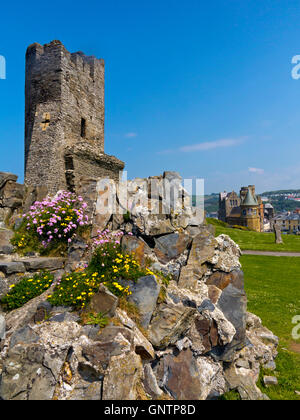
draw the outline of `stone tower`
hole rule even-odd
[[[93,56],[85,56],[82,52],[72,53],[68,52],[60,41],[53,41],[49,44],[41,45],[36,43],[28,47],[26,54],[25,113],[25,186],[46,186],[49,192],[54,193],[61,188],[76,191],[82,177],[91,178],[107,177],[118,181],[120,171],[124,169],[124,163],[115,157],[106,155],[104,149],[104,60],[98,59]]]
[[[248,189],[246,195],[241,203],[241,217],[242,225],[259,232],[261,231],[261,225],[259,209],[259,204],[257,199],[255,195],[253,195],[253,189],[250,185]],[[242,191],[245,189],[241,189],[241,197],[243,197]]]

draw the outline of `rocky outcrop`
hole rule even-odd
[[[18,178],[17,175],[10,173],[0,172],[0,228],[5,228],[9,220],[13,220],[17,215],[21,209],[23,202],[24,190],[24,186],[16,182]],[[1,252],[1,235],[0,237],[0,254]]]
[[[90,203],[90,213],[94,224],[93,230],[108,228],[124,233],[121,244],[126,253],[134,252],[139,263],[146,264],[154,273],[140,278],[135,282],[125,281],[132,293],[127,299],[138,308],[139,322],[132,319],[130,313],[119,308],[119,299],[102,286],[90,301],[88,310],[104,313],[110,318],[104,329],[97,325],[82,325],[79,314],[70,308],[52,307],[46,300],[54,285],[42,295],[30,301],[22,307],[7,314],[0,314],[0,398],[8,400],[50,399],[67,400],[125,400],[145,398],[152,399],[198,400],[215,399],[231,389],[238,391],[242,399],[267,399],[256,386],[261,366],[274,369],[278,339],[262,325],[261,320],[253,314],[248,313],[243,274],[239,260],[242,251],[226,234],[215,237],[212,230],[189,204],[189,197],[183,188],[178,173],[166,172],[163,176],[130,181],[127,186],[127,199],[119,189],[116,200],[124,207],[124,214],[109,213],[100,215],[100,206],[106,192],[97,181],[84,184],[85,200]],[[57,276],[71,269],[86,258],[84,240],[70,245],[68,260],[35,257],[19,258],[7,254],[0,264],[0,292],[5,293],[10,285],[23,273],[31,273],[46,267]],[[172,189],[172,199],[166,202],[162,199],[165,185]],[[149,214],[152,207],[158,207],[158,214]],[[164,212],[164,206],[169,207],[170,213]]]

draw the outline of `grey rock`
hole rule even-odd
[[[188,248],[191,243],[191,239],[189,235],[182,233],[172,233],[167,235],[161,236],[159,238],[155,238],[155,246],[154,251],[159,261],[165,264],[171,260],[177,258]]]
[[[5,335],[6,327],[5,317],[1,314],[0,315],[0,341],[4,339],[5,339]]]
[[[150,255],[152,252],[151,248],[150,248],[144,240],[135,236],[128,235],[124,235],[122,238],[121,245],[125,253],[133,253],[135,254],[135,258],[140,264],[144,264],[146,256]]]
[[[49,289],[39,296],[31,300],[21,307],[10,312],[6,316],[7,331],[10,335],[15,331],[27,325],[35,314],[39,305],[47,299],[47,296],[53,292],[55,286],[53,284]]]
[[[5,184],[1,189],[0,196],[0,203],[2,207],[8,207],[6,208],[16,209],[22,206],[23,200],[24,190],[24,186],[20,184],[19,184],[12,180],[8,180]]]
[[[118,282],[125,287],[129,285],[132,295],[129,296],[128,300],[136,305],[140,313],[141,317],[141,324],[144,328],[148,327],[154,310],[156,306],[157,299],[160,291],[160,286],[155,275],[149,275],[144,277],[139,278],[136,282],[122,280]]]
[[[13,252],[13,247],[11,243],[10,242],[11,237],[12,239],[13,233],[11,230],[7,229],[0,229],[0,254],[12,254]]]
[[[103,400],[137,400],[137,384],[141,383],[143,375],[143,365],[140,356],[133,352],[128,353],[123,353],[111,359],[107,373],[104,378],[103,387]]]
[[[25,273],[26,270],[24,265],[23,262],[0,262],[0,271],[7,275],[17,273]]]
[[[103,314],[113,317],[115,313],[118,303],[118,298],[109,291],[104,285],[100,285],[98,292],[93,295],[88,305],[87,311],[92,312],[97,314],[101,312]]]
[[[201,305],[197,307],[198,311],[201,313],[206,310],[210,311],[214,311],[215,309],[215,307],[209,299],[205,299],[201,304]]]
[[[98,325],[86,325],[82,327],[81,333],[82,335],[86,335],[90,340],[95,340],[96,342],[99,337],[100,326]]]
[[[241,265],[239,259],[241,255],[241,251],[238,245],[227,235],[222,234],[216,237],[217,245],[215,252],[212,258],[208,258],[207,262],[214,265],[214,269],[223,271],[229,273],[235,269],[240,269]]]
[[[62,269],[64,265],[64,259],[62,258],[42,257],[38,257],[36,258],[28,258],[23,261],[24,265],[25,265],[26,271],[32,271],[47,270],[52,271],[60,269]]]
[[[274,221],[273,227],[275,235],[275,243],[278,244],[282,244],[283,242],[281,232],[282,226],[282,222],[278,220],[279,221]]]
[[[224,358],[228,360],[231,356],[229,354],[230,350],[244,345],[246,334],[247,299],[244,289],[244,280],[243,271],[237,270],[232,273],[231,283],[228,286],[224,288],[216,306],[221,310],[228,321],[233,325],[236,330],[236,333],[231,343],[227,345],[224,351]]]
[[[167,181],[171,181],[174,180],[182,182],[182,178],[178,172],[174,171],[165,171],[163,174],[163,178],[169,180]]]
[[[241,359],[238,359],[235,364],[235,366],[239,368],[250,369],[250,366],[249,361]]]
[[[151,364],[145,364],[144,368],[144,372],[143,383],[145,390],[152,398],[156,398],[162,395],[163,391],[158,386],[156,378],[150,365]]]
[[[233,367],[235,366],[231,366],[224,371],[226,381],[227,381],[229,389],[234,389],[238,391],[240,395],[242,400],[268,400],[269,398],[264,394],[260,390],[256,385],[256,378],[253,377],[253,373],[250,369],[238,368]]]
[[[77,324],[73,322],[65,322],[61,323],[50,322],[36,325],[32,328],[28,326],[19,330],[12,334],[11,339],[11,344],[7,352],[3,361],[3,367],[2,380],[0,386],[0,398],[7,400],[50,400],[53,398],[55,389],[59,381],[60,376],[68,356],[71,345],[75,343],[78,338],[81,327]]]
[[[278,385],[278,381],[276,377],[272,376],[264,376],[263,379],[265,386],[271,386]]]
[[[16,182],[18,178],[18,176],[14,174],[7,172],[0,172],[0,191],[3,188],[6,183],[6,182],[11,181]]]
[[[276,365],[275,361],[271,360],[273,361],[268,361],[265,365],[264,363],[264,368],[270,370],[274,371],[275,369],[276,371]]]
[[[66,270],[69,271],[75,270],[79,262],[83,259],[86,249],[87,245],[85,241],[81,238],[77,237],[73,239],[68,248],[68,255],[66,263]]]
[[[202,229],[202,232],[196,236],[193,240],[191,249],[187,263],[187,265],[183,267],[180,274],[178,285],[182,288],[195,289],[197,285],[198,280],[201,280],[203,276],[207,271],[206,261],[210,259],[214,256],[217,243],[215,239],[207,229]]]
[[[221,365],[212,361],[208,358],[196,358],[190,349],[185,349],[177,355],[167,354],[155,365],[154,371],[160,388],[177,400],[203,400],[210,399],[211,394],[215,397],[224,393],[226,389],[226,384],[222,374],[222,370]]]
[[[26,326],[14,332],[11,337],[10,342],[10,348],[11,348],[18,344],[23,343],[21,344],[36,343],[39,339],[39,337],[33,330],[30,326]]]
[[[149,339],[153,346],[160,349],[165,349],[169,344],[174,344],[184,335],[191,325],[192,319],[197,312],[195,309],[173,304],[167,304],[163,303],[158,308],[151,322],[149,329]]]
[[[60,313],[56,314],[50,318],[49,317],[49,322],[63,322],[68,321],[79,322],[80,320],[80,316],[77,314],[76,313],[64,312],[65,313]]]

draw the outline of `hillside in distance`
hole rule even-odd
[[[269,191],[259,194],[262,197],[268,198],[269,202],[273,205],[276,213],[287,211],[293,211],[300,208],[300,201],[293,200],[291,196],[295,198],[300,198],[300,189],[292,190],[279,190]],[[205,211],[208,213],[217,212],[219,205],[219,193],[213,193],[204,196],[205,207]],[[196,205],[196,195],[192,195],[192,201],[193,205]]]
[[[270,203],[272,204],[274,208],[276,213],[287,211],[293,211],[300,208],[300,201],[296,201],[295,198],[300,198],[300,189],[296,190],[290,189],[292,190],[279,190],[264,192],[260,196],[268,198]]]

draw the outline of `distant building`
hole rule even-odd
[[[300,214],[296,213],[286,212],[278,215],[273,219],[276,221],[281,222],[281,230],[288,233],[293,234],[299,234],[300,232]]]
[[[242,187],[239,196],[233,191],[229,193],[223,192],[219,194],[219,207],[218,218],[232,226],[236,225],[243,226],[256,231],[260,232],[264,230],[265,208],[260,196],[256,196],[254,184],[247,187]]]
[[[270,203],[266,203],[265,205],[264,203],[264,217],[265,221],[269,221],[273,219],[275,215],[274,208]]]

